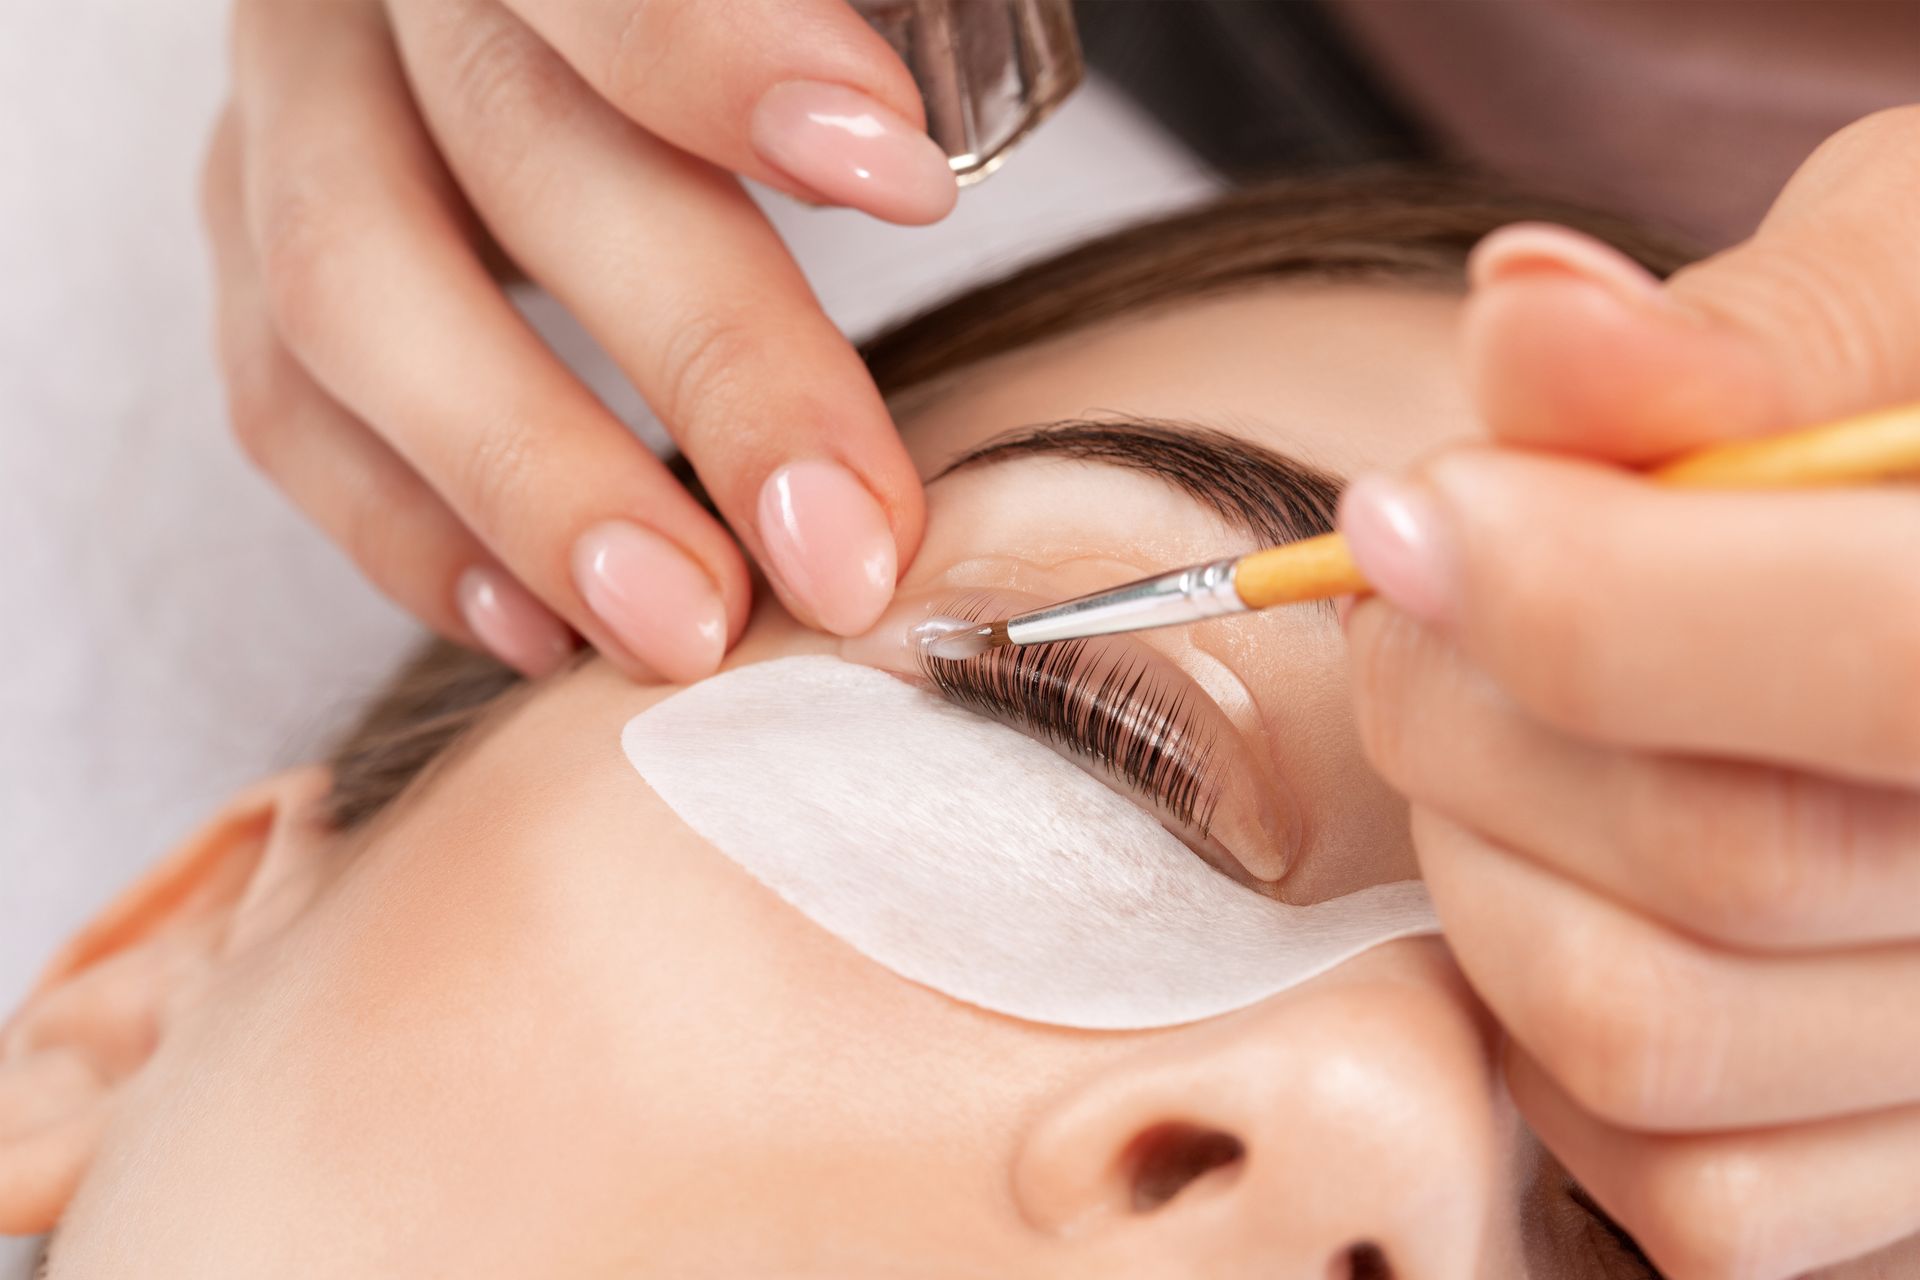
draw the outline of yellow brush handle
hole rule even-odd
[[[1235,565],[1233,582],[1236,593],[1249,608],[1262,609],[1279,605],[1359,593],[1368,590],[1368,584],[1351,558],[1344,538],[1335,532],[1245,555]]]
[[[1920,474],[1920,404],[1867,414],[1811,429],[1708,448],[1654,468],[1648,474],[1656,483],[1688,488],[1801,488],[1866,483]],[[1363,592],[1369,588],[1339,534],[1326,534],[1243,556],[1234,567],[1234,587],[1243,602],[1256,609]]]

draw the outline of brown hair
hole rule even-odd
[[[1196,208],[1106,234],[938,304],[867,341],[861,350],[880,390],[890,397],[978,362],[1116,317],[1171,303],[1291,279],[1392,281],[1458,286],[1470,247],[1500,225],[1540,219],[1574,227],[1609,241],[1663,277],[1689,259],[1674,243],[1625,221],[1555,201],[1523,195],[1489,180],[1447,173],[1401,171],[1270,183],[1237,191]],[[329,759],[335,776],[326,811],[336,830],[353,830],[379,814],[522,680],[496,660],[436,639],[405,664],[342,738]]]

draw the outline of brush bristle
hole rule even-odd
[[[925,655],[949,661],[964,661],[1010,642],[1005,622],[982,625],[944,617],[927,619],[912,630]]]

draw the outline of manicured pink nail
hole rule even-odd
[[[856,207],[888,221],[916,224],[937,221],[953,207],[958,189],[945,154],[924,132],[867,95],[846,86],[812,81],[787,81],[768,89],[754,109],[750,129],[751,145],[764,162],[829,201]]]
[[[574,546],[573,571],[577,586],[593,611],[634,656],[669,681],[687,683],[714,673],[725,653],[726,621],[722,598],[709,576],[675,544],[660,535],[629,523],[611,520],[588,529]]]
[[[761,489],[758,514],[759,528],[772,571],[822,628],[841,635],[856,635],[873,626],[893,596],[897,567],[897,552],[890,524],[879,503],[856,476],[840,464],[824,460],[806,460],[790,464],[770,476]]]
[[[1550,276],[1583,280],[1606,290],[1631,308],[1668,307],[1672,305],[1659,278],[1625,255],[1596,240],[1561,227],[1542,223],[1520,223],[1498,229],[1480,241],[1469,258],[1469,277],[1479,287],[1512,280]]]
[[[1375,592],[1416,617],[1432,622],[1444,621],[1450,609],[1454,588],[1451,552],[1438,503],[1424,487],[1412,481],[1381,475],[1360,477],[1347,488],[1340,501],[1338,524],[1354,559]]]
[[[457,583],[456,597],[460,613],[475,637],[497,658],[531,678],[539,678],[558,668],[574,651],[573,637],[566,626],[504,571],[488,566],[473,566],[464,572]]]

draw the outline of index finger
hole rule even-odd
[[[596,92],[649,132],[720,167],[811,200],[849,205],[890,221],[915,224],[936,221],[952,208],[958,189],[944,152],[926,136],[923,106],[914,80],[890,46],[843,0],[585,0],[506,0],[508,6],[547,41]]]
[[[1435,458],[1409,478],[1363,477],[1343,497],[1340,520],[1356,560],[1381,596],[1442,629],[1527,712],[1578,737],[1633,749],[1718,756],[1804,768],[1872,783],[1920,786],[1920,587],[1909,566],[1920,537],[1920,504],[1903,490],[1748,493],[1661,489],[1600,466],[1494,449],[1465,449]]]

